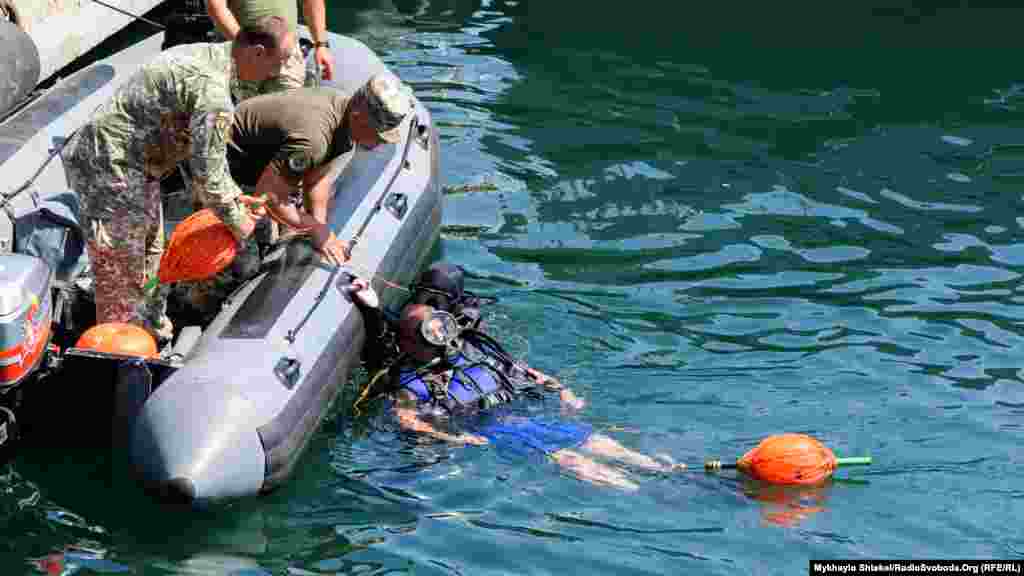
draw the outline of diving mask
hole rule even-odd
[[[451,313],[439,310],[432,310],[430,316],[422,321],[419,326],[419,333],[423,340],[433,346],[442,347],[440,346],[448,347],[458,337],[459,327],[455,317]]]

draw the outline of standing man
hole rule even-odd
[[[297,0],[207,0],[207,11],[220,33],[228,40],[233,40],[241,27],[267,16],[279,16],[289,24],[292,34],[297,35]],[[323,80],[334,80],[334,61],[327,38],[325,8],[325,0],[302,0],[304,17],[314,43],[314,57],[322,73]],[[305,68],[301,50],[297,50],[283,67],[280,74],[261,83],[252,83],[242,86],[242,99],[255,95],[298,88],[304,86]]]
[[[192,190],[201,203],[212,208],[240,243],[253,232],[254,222],[240,198],[241,191],[231,179],[226,160],[226,149],[232,122],[232,88],[237,81],[260,81],[276,75],[295,50],[295,39],[285,20],[270,16],[240,30],[233,43],[180,45],[162,53],[131,76],[71,139],[61,156],[69,184],[79,194],[88,253],[93,267],[97,322],[131,322],[148,329],[160,342],[172,338],[172,326],[165,313],[166,290],[160,289],[147,294],[144,289],[147,279],[157,274],[164,241],[159,181],[181,161],[188,159],[193,176]]]

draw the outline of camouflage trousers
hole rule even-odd
[[[94,279],[97,323],[125,322],[139,325],[147,329],[161,342],[172,338],[172,325],[165,312],[167,290],[162,287],[146,292],[144,288],[148,279],[156,276],[164,246],[164,239],[159,181],[145,176],[142,169],[121,164],[118,170],[111,170],[112,160],[97,152],[104,148],[96,145],[94,132],[87,123],[63,150],[62,158],[69,186],[80,196],[81,218]]]

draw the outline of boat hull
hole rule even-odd
[[[210,502],[268,492],[286,481],[361,356],[365,335],[362,316],[344,291],[353,274],[376,277],[372,283],[386,305],[405,295],[381,281],[408,285],[427,258],[440,230],[441,190],[438,180],[438,138],[428,111],[419,102],[406,122],[403,142],[354,153],[337,180],[328,220],[337,237],[353,242],[351,266],[334,267],[324,264],[306,239],[288,240],[267,256],[262,273],[234,293],[177,370],[159,385],[143,405],[133,425],[130,440],[130,461],[146,485],[157,493],[200,506]],[[357,87],[383,66],[364,46],[333,37],[337,62],[362,62],[353,80],[351,65],[347,72],[349,85]]]
[[[353,274],[371,278],[385,306],[407,295],[390,285],[408,285],[425,262],[440,232],[442,198],[439,180],[439,141],[430,113],[417,99],[413,111],[402,125],[403,141],[356,152],[337,161],[334,194],[327,221],[339,238],[353,242],[351,264],[338,268],[323,263],[306,238],[279,241],[268,253],[258,274],[232,294],[209,326],[183,330],[197,337],[175,347],[181,356],[168,360],[142,360],[71,348],[61,352],[62,381],[74,387],[77,373],[113,381],[112,414],[114,442],[124,448],[130,467],[154,493],[196,506],[269,492],[287,480],[359,360],[365,338],[362,316],[344,291]],[[44,198],[68,193],[60,161],[48,161],[63,141],[136,67],[158,53],[161,37],[154,37],[77,72],[0,128],[0,164],[13,181],[27,180],[43,165],[30,192],[16,197],[14,213],[31,209],[30,198],[38,192]],[[329,38],[342,78],[325,84],[350,93],[386,66],[365,44],[333,33]],[[90,382],[89,396],[97,396],[106,383]]]

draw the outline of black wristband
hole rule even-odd
[[[313,44],[314,48],[324,47],[326,48],[330,48],[330,46],[329,41],[318,41]]]

